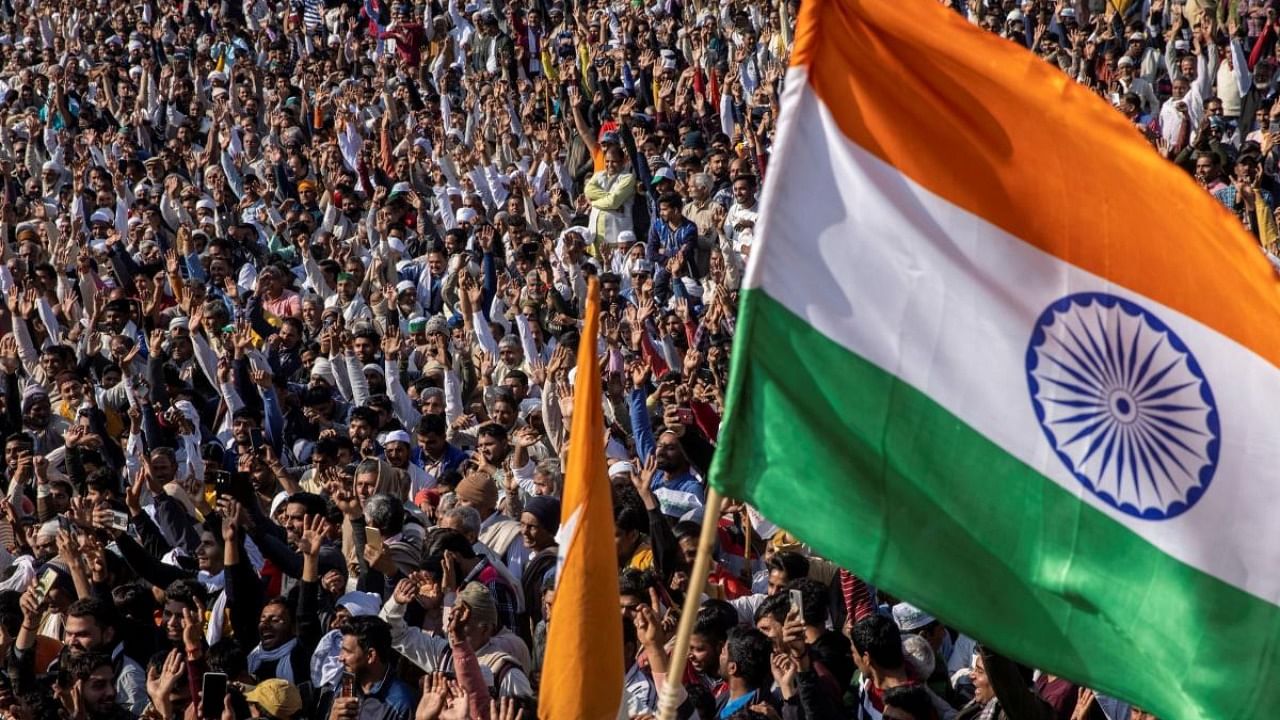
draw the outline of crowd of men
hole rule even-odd
[[[798,4],[724,0],[712,2],[301,0],[138,2],[7,0],[0,7],[0,435],[5,443],[0,535],[0,717],[6,720],[151,718],[486,719],[535,718],[555,577],[563,468],[577,372],[603,373],[625,655],[599,659],[599,673],[625,673],[619,718],[654,715],[705,512],[720,519],[714,563],[693,635],[678,717],[897,720],[1149,719],[1142,711],[1013,663],[819,557],[742,503],[703,507],[723,403],[739,288],[754,237]],[[1099,91],[1271,246],[1275,241],[1277,15],[1269,0],[1135,3],[1122,15],[1113,3],[974,0],[953,7],[971,21],[1020,43]],[[588,278],[598,280],[602,309],[598,367],[575,367]]]

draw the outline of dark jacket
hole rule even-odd
[[[417,702],[413,692],[407,684],[397,678],[395,668],[390,668],[380,683],[373,688],[372,692],[364,693],[357,682],[354,694],[360,699],[357,720],[409,720],[414,717]],[[340,677],[335,685],[324,689],[312,717],[328,719],[341,681]]]

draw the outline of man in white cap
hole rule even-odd
[[[1159,102],[1152,86],[1148,81],[1137,75],[1137,67],[1134,59],[1127,54],[1120,57],[1117,63],[1117,74],[1116,81],[1120,88],[1119,92],[1121,96],[1132,93],[1140,99],[1142,115],[1154,115],[1159,109]]]
[[[458,209],[455,214],[455,220],[458,226],[465,230],[469,230],[477,222],[479,215],[473,208],[464,206]]]
[[[55,160],[50,160],[43,163],[41,167],[41,172],[42,186],[44,197],[51,201],[56,201],[59,190],[65,181],[66,173],[65,169],[60,163]]]
[[[1153,86],[1164,68],[1164,61],[1160,53],[1147,42],[1147,37],[1144,32],[1135,30],[1128,37],[1124,56],[1130,57],[1134,62],[1135,74]]]
[[[401,334],[407,334],[409,330],[409,318],[423,315],[423,311],[417,299],[417,284],[410,280],[405,279],[396,283],[394,287],[394,302],[388,302],[386,296],[381,297],[374,303],[372,310],[375,318],[383,334],[392,329],[389,325],[391,310],[396,312],[396,322],[395,329]]]
[[[953,633],[931,615],[906,602],[900,602],[891,609],[895,622],[904,634],[909,633],[919,635],[929,642],[941,666],[945,664],[945,673],[950,675],[970,664],[976,642],[961,633]]]
[[[351,591],[337,598],[334,604],[334,611],[328,622],[327,631],[320,639],[310,660],[310,676],[313,687],[320,688],[332,684],[344,671],[339,655],[342,625],[351,618],[377,615],[380,608],[380,598],[377,594],[358,591]],[[305,591],[324,591],[309,585],[304,587]]]
[[[93,238],[101,240],[107,238],[114,225],[115,219],[115,214],[111,209],[105,208],[101,208],[94,211],[89,218],[89,225]]]
[[[397,429],[379,435],[378,442],[383,448],[386,460],[391,466],[404,472],[409,478],[410,487],[409,498],[415,498],[420,491],[435,486],[437,481],[435,477],[428,475],[424,469],[411,461],[412,449],[412,440],[408,432]]]

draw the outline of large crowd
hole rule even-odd
[[[654,716],[705,512],[719,518],[713,565],[693,633],[678,714],[681,719],[1124,720],[1151,716],[1050,674],[1029,671],[823,559],[741,502],[706,508],[706,479],[723,407],[739,287],[753,245],[798,3],[700,2],[301,0],[139,2],[7,0],[0,4],[0,383],[4,497],[0,507],[0,719],[9,720],[152,718],[533,719],[555,587],[564,462],[577,372],[602,372],[625,655],[598,658],[598,672],[625,674],[619,718]],[[975,0],[950,4],[970,21],[1026,47],[1103,95],[1273,249],[1280,123],[1275,74],[1280,22],[1270,0],[1129,3]],[[575,367],[589,277],[600,290],[599,367]]]

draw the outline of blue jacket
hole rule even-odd
[[[356,684],[355,692],[359,700],[358,720],[411,720],[414,716],[417,703],[413,692],[408,685],[394,676],[394,668],[390,668],[382,680],[367,694]],[[328,718],[342,680],[340,675],[334,685],[325,689],[317,708],[320,712],[315,717]]]
[[[662,470],[656,471],[650,485],[664,515],[678,518],[695,509],[700,508],[705,504],[705,486],[700,476],[690,467],[678,476],[672,477]],[[642,463],[646,462],[656,449],[656,440],[653,433],[651,420],[646,406],[647,392],[642,388],[633,390],[628,395],[629,412],[635,443],[637,455]]]

